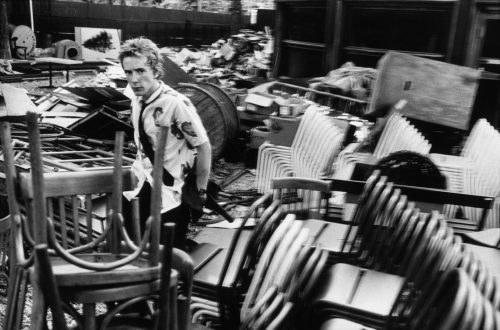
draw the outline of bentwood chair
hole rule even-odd
[[[2,124],[2,138],[9,195],[9,205],[14,227],[13,232],[17,255],[12,278],[15,284],[8,304],[15,304],[17,300],[24,300],[22,280],[27,276],[33,288],[33,300],[31,318],[31,329],[42,329],[45,323],[46,297],[42,286],[44,275],[39,272],[40,261],[32,251],[34,246],[47,245],[50,258],[50,264],[65,312],[70,315],[81,329],[105,328],[116,315],[123,314],[126,308],[139,302],[153,300],[156,308],[142,319],[149,322],[148,329],[153,324],[160,329],[176,329],[175,306],[171,301],[176,297],[177,272],[170,268],[171,245],[163,248],[160,244],[161,221],[160,216],[161,194],[159,194],[161,182],[160,178],[166,131],[161,132],[158,159],[154,166],[154,182],[151,215],[146,221],[144,234],[140,240],[132,241],[124,228],[121,210],[122,189],[130,186],[129,178],[125,177],[121,165],[123,141],[123,133],[117,133],[115,144],[115,165],[112,171],[107,170],[86,172],[61,172],[43,173],[43,161],[41,153],[37,113],[27,113],[30,145],[31,173],[20,173],[17,184],[10,145],[10,132],[8,124]],[[101,206],[106,216],[104,230],[92,230],[93,202],[104,200]],[[96,315],[96,303],[106,303],[108,313],[100,320]],[[87,232],[80,236],[80,229],[82,223],[87,225]],[[22,313],[22,307],[18,309],[9,316],[15,319],[16,314]],[[21,209],[16,198],[16,188],[23,205]],[[77,310],[75,304],[82,304],[82,315]],[[7,320],[7,326],[16,325],[14,321]],[[134,223],[140,221],[134,216]],[[23,246],[27,247],[25,256]]]

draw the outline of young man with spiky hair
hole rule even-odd
[[[206,201],[206,192],[211,164],[211,146],[201,120],[195,108],[188,98],[163,83],[160,79],[163,74],[162,58],[159,49],[155,43],[148,39],[142,37],[125,41],[120,50],[119,59],[124,71],[130,87],[134,95],[132,99],[132,121],[134,128],[134,139],[138,149],[136,160],[131,168],[138,179],[138,187],[133,191],[124,193],[127,198],[140,197],[141,217],[145,222],[145,215],[149,215],[149,206],[152,178],[151,173],[157,141],[157,134],[160,128],[164,126],[168,127],[167,142],[165,150],[163,182],[162,191],[162,221],[176,222],[175,247],[185,249],[185,238],[190,218],[190,209],[182,195],[182,189],[186,177],[190,171],[194,171],[196,175],[196,186],[201,202]]]

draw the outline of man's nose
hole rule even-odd
[[[131,82],[138,82],[139,78],[138,80],[139,75],[137,73],[133,72],[130,74],[130,78]]]

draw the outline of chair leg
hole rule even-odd
[[[177,299],[178,319],[178,326],[179,330],[188,330],[188,327],[191,322],[190,310],[189,305],[190,307],[194,270],[194,265],[192,260],[188,254],[181,250],[174,248],[172,256],[172,268],[176,269],[179,273],[179,277],[183,284],[182,293],[183,296]]]
[[[84,326],[84,330],[93,330],[97,329],[96,315],[95,310],[96,304],[94,303],[84,303],[83,306]]]
[[[33,286],[32,301],[32,308],[30,318],[30,329],[35,330],[44,330],[46,326],[46,321],[45,323],[46,315],[46,306],[43,293],[39,286]]]
[[[176,286],[172,286],[171,291],[169,297],[170,301],[169,308],[170,317],[169,318],[169,330],[178,330],[178,321],[177,294],[177,288]]]
[[[5,324],[5,329],[20,330],[22,325],[23,313],[25,301],[25,296],[28,278],[28,271],[23,268],[17,267],[12,271],[9,281],[8,295],[7,300]]]

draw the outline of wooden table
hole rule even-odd
[[[102,65],[112,65],[112,62],[104,60],[88,61],[75,60],[59,58],[55,57],[41,57],[39,58],[35,58],[31,66],[38,67],[43,67],[48,65],[49,75],[49,85],[48,87],[52,88],[52,71],[57,68],[61,68],[66,70],[66,80],[69,81],[69,70],[95,68]]]

